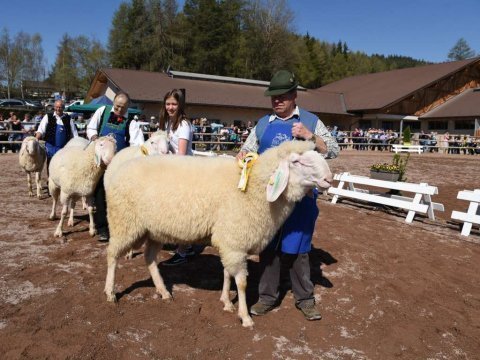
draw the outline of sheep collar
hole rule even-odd
[[[245,193],[248,182],[249,175],[252,167],[258,157],[258,155],[259,154],[250,152],[242,159],[238,161],[239,167],[242,168],[240,179],[238,185],[238,189],[239,189]]]

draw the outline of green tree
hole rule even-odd
[[[75,54],[75,40],[68,35],[64,34],[58,46],[58,51],[56,59],[49,77],[53,84],[68,96],[73,93],[75,93],[80,86],[80,82],[77,70],[77,60]]]
[[[5,27],[0,34],[0,82],[5,86],[7,95],[10,99],[13,90],[18,89],[23,90],[22,84],[26,80],[33,80],[38,81],[43,75],[45,71],[45,60],[41,43],[42,41],[40,34],[29,35],[23,32],[18,32],[12,39],[8,31]]]
[[[248,67],[246,70],[247,77],[264,80],[269,80],[274,72],[282,68],[293,69],[300,55],[295,52],[295,47],[290,45],[295,42],[296,37],[292,30],[291,26],[294,20],[294,15],[288,6],[285,0],[252,0],[247,3],[244,19],[244,29],[246,38],[249,45],[247,53],[247,59]]]
[[[118,9],[114,14],[112,21],[112,25],[109,36],[109,45],[108,45],[110,57],[110,61],[113,67],[124,68],[130,68],[133,62],[132,60],[134,51],[131,36],[133,29],[129,21],[130,6],[126,3],[121,3]]]
[[[448,54],[448,59],[453,61],[458,60],[462,60],[474,57],[475,56],[475,52],[471,49],[467,42],[464,38],[460,38],[456,43],[450,50]]]

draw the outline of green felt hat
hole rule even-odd
[[[269,86],[264,93],[265,96],[270,96],[281,95],[289,92],[297,88],[298,84],[294,74],[287,70],[281,70],[276,72],[272,78]]]

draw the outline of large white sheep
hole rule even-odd
[[[125,163],[129,160],[138,157],[155,155],[160,154],[168,154],[169,150],[169,142],[167,132],[159,130],[152,134],[142,146],[132,146],[124,148],[116,154],[106,170],[104,177],[104,185],[106,189],[109,185],[113,174]]]
[[[96,234],[96,230],[93,218],[93,199],[92,195],[99,180],[103,174],[107,165],[112,161],[116,151],[116,142],[114,138],[109,136],[104,136],[90,143],[85,149],[80,146],[73,146],[65,147],[58,151],[53,157],[50,163],[49,172],[49,190],[53,199],[52,210],[50,215],[50,219],[55,219],[56,204],[59,198],[62,205],[62,209],[60,221],[54,234],[56,236],[61,237],[63,233],[63,223],[69,207],[72,207],[77,199],[81,197],[86,197],[90,222],[89,227],[89,232],[92,237]],[[73,218],[69,218],[69,225],[73,225]]]
[[[28,136],[23,140],[19,154],[19,164],[27,174],[27,183],[30,197],[34,196],[32,188],[32,183],[31,174],[35,173],[36,180],[37,194],[37,198],[41,198],[41,175],[44,165],[46,158],[46,153],[45,149],[34,136]]]
[[[332,175],[324,158],[313,150],[314,145],[310,142],[291,141],[271,149],[260,155],[252,168],[246,192],[237,189],[240,171],[236,161],[226,158],[201,158],[169,156],[159,157],[148,157],[129,162],[117,172],[106,192],[110,233],[110,240],[107,252],[108,268],[105,289],[108,301],[115,301],[114,284],[115,270],[119,257],[133,247],[146,243],[144,257],[157,291],[164,298],[171,297],[158,270],[156,256],[163,243],[185,244],[210,241],[219,251],[224,268],[224,284],[220,300],[224,303],[224,310],[233,312],[234,306],[229,298],[230,276],[234,277],[237,285],[239,305],[238,314],[244,327],[253,326],[246,303],[247,254],[259,253],[263,250],[292,211],[296,202],[301,200],[313,187],[328,188]]]

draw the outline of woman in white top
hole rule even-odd
[[[171,149],[174,154],[181,155],[193,155],[192,149],[193,129],[191,122],[187,119],[184,108],[184,100],[182,92],[176,89],[173,89],[166,94],[164,98],[164,106],[161,111],[160,115],[159,128],[167,131],[170,142]]]
[[[165,94],[164,99],[164,105],[160,113],[159,128],[167,131],[170,142],[170,150],[177,155],[193,155],[192,148],[193,130],[193,126],[187,118],[185,112],[185,103],[183,93],[177,89],[173,89]],[[173,256],[169,259],[161,263],[167,266],[179,265],[187,262],[188,257],[195,255],[196,251],[191,247],[179,246]]]

